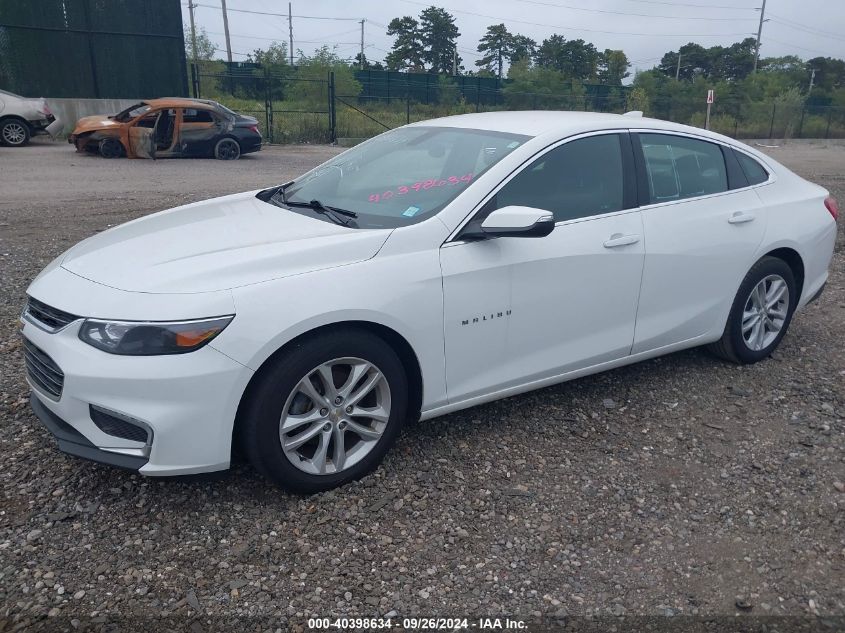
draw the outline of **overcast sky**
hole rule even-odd
[[[476,47],[487,26],[503,22],[511,32],[527,35],[539,42],[556,32],[571,40],[581,38],[601,49],[623,49],[633,64],[632,70],[652,68],[663,54],[692,40],[704,46],[727,45],[757,33],[760,3],[755,0],[596,0],[448,0],[434,4],[454,14],[461,35],[457,44],[465,67],[471,69],[479,56]],[[309,52],[323,44],[337,45],[336,52],[343,57],[354,57],[360,48],[360,19],[365,19],[365,52],[367,59],[383,61],[393,42],[386,34],[386,25],[392,18],[404,15],[416,16],[430,3],[414,0],[357,0],[353,2],[336,0],[292,0],[294,48]],[[818,56],[845,58],[845,0],[767,0],[766,21],[763,28],[761,57],[794,54],[806,59]],[[227,0],[233,60],[241,60],[256,47],[266,48],[273,40],[288,41],[287,1],[277,0]],[[220,0],[196,0],[196,24],[205,28],[220,50],[225,48]],[[282,16],[242,13],[235,9],[286,14]],[[189,24],[187,0],[182,0],[184,24]],[[310,19],[315,17],[344,19]]]

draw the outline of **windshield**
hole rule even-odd
[[[150,105],[143,103],[138,103],[122,111],[113,117],[115,121],[122,122],[126,122],[139,116],[147,112],[151,109]]]
[[[317,200],[323,205],[358,212],[354,225],[360,228],[393,228],[416,223],[437,213],[469,186],[474,179],[531,137],[520,135],[462,128],[414,126],[390,131],[352,149],[312,171],[286,188],[285,195],[288,202],[302,204]],[[313,210],[294,206],[293,211],[314,216]]]

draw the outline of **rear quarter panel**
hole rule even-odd
[[[791,248],[800,255],[804,265],[804,282],[798,307],[804,306],[826,281],[836,238],[836,223],[823,204],[828,193],[825,189],[800,177],[770,158],[759,156],[773,172],[776,178],[773,182],[765,183],[755,188],[768,217],[766,233],[757,255],[762,256],[777,248]]]

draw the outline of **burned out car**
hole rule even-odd
[[[182,98],[163,98],[140,102],[112,116],[90,116],[80,119],[68,140],[79,151],[97,153],[106,158],[128,157],[133,158],[213,157],[223,160],[237,159],[243,154],[260,150],[262,138],[255,118],[239,114],[214,101]]]

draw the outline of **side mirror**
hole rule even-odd
[[[552,213],[541,209],[519,206],[508,206],[492,211],[479,227],[477,224],[464,233],[463,237],[471,239],[483,239],[491,237],[544,237],[550,234],[555,228],[555,221]]]

